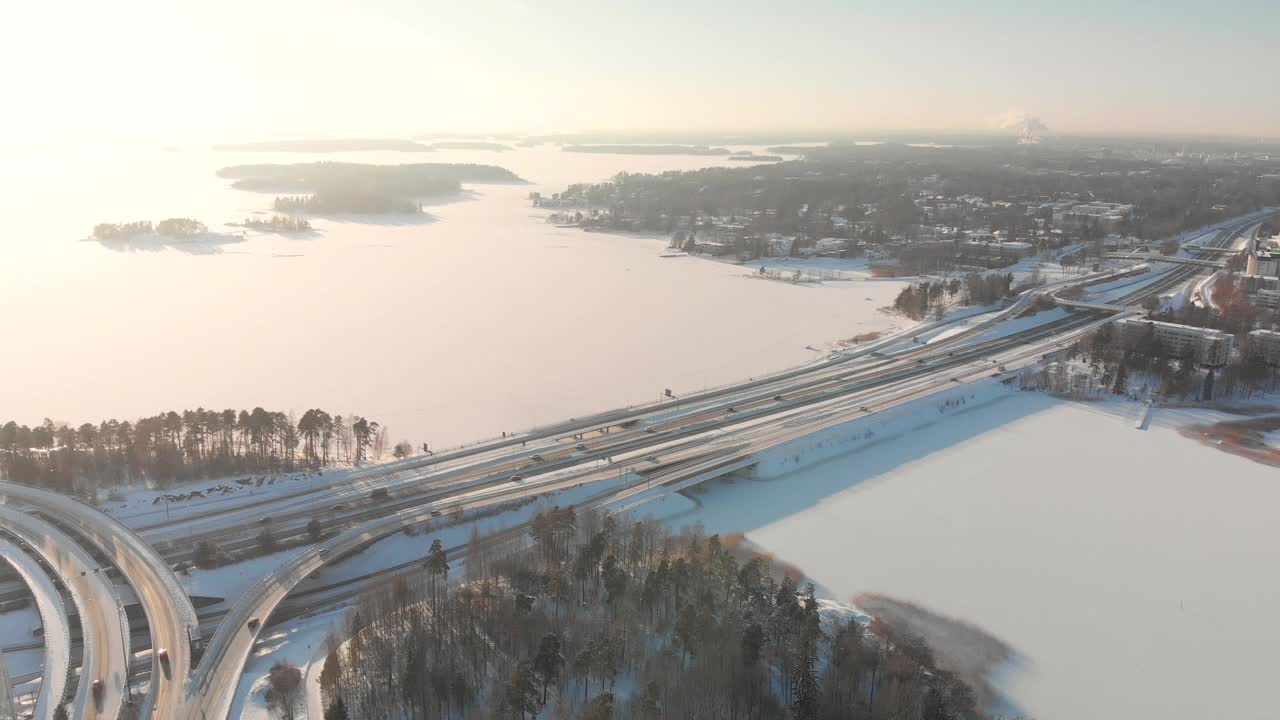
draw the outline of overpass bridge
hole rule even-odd
[[[1127,253],[1105,253],[1101,256],[1105,259],[1122,260],[1139,260],[1151,262],[1161,262],[1219,269],[1224,269],[1227,265],[1225,261],[1199,259],[1195,258],[1185,258],[1173,256],[1165,256],[1156,254],[1148,255],[1135,255]]]
[[[1196,252],[1219,253],[1217,254],[1232,255],[1237,254],[1243,251],[1242,249],[1225,247],[1220,247],[1189,244],[1185,244],[1180,247],[1189,251]]]
[[[1066,299],[1054,296],[1053,299],[1055,303],[1060,306],[1069,308],[1118,313],[1138,313],[1145,314],[1146,310],[1140,307],[1092,302],[1077,300]]]

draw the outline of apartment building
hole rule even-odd
[[[1269,330],[1258,329],[1250,332],[1247,337],[1247,346],[1250,356],[1260,356],[1268,365],[1280,366],[1280,332]]]
[[[1127,318],[1115,322],[1116,337],[1121,347],[1132,348],[1151,332],[1170,357],[1178,358],[1190,355],[1199,364],[1209,366],[1220,366],[1228,363],[1234,343],[1232,336],[1217,330],[1136,318]]]

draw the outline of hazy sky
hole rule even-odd
[[[697,1],[377,0],[343,3],[320,0],[127,0],[57,3],[29,0],[9,10],[0,37],[0,59],[5,68],[7,135],[44,136],[92,131],[176,140],[189,136],[399,135],[431,130],[534,130],[696,128],[982,129],[995,127],[999,117],[1018,110],[1040,116],[1053,130],[1280,135],[1280,3],[1274,0],[1059,2],[1013,1]]]

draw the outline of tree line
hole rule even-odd
[[[244,227],[275,232],[296,232],[309,231],[313,228],[306,218],[286,216],[277,214],[268,219],[256,218],[248,218],[243,223]]]
[[[931,313],[939,319],[944,315],[947,303],[957,301],[964,305],[986,305],[1011,296],[1014,292],[1012,273],[973,273],[966,274],[963,279],[957,278],[946,280],[926,280],[908,285],[901,290],[894,302],[894,309],[912,319],[923,319]]]
[[[11,421],[0,425],[0,476],[15,482],[93,498],[99,488],[136,484],[164,488],[178,482],[243,473],[289,471],[304,467],[315,468],[339,462],[362,462],[385,441],[385,431],[378,423],[357,415],[333,415],[321,409],[309,409],[300,416],[256,407],[251,410],[196,410],[170,411],[130,422],[113,419],[79,425],[57,424],[48,419],[33,428]]]
[[[149,221],[138,221],[122,223],[99,223],[94,228],[92,237],[98,240],[125,240],[138,236],[156,234],[174,237],[186,237],[207,233],[207,227],[200,221],[188,218],[167,218],[154,225]]]
[[[452,569],[449,554],[438,539],[425,548],[420,570],[366,592],[350,611],[342,636],[332,636],[320,679],[327,720],[370,717],[437,718],[743,718],[957,720],[979,716],[970,686],[937,665],[923,641],[875,621],[869,625],[822,611],[812,585],[798,586],[796,576],[695,528],[674,533],[654,520],[637,521],[570,507],[542,511],[528,526],[528,535],[513,539],[510,533],[483,538],[473,529],[461,574]]]

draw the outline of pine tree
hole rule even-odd
[[[324,720],[349,720],[349,716],[344,702],[340,696],[334,702],[325,709],[324,714]]]
[[[759,661],[764,643],[764,632],[762,626],[756,622],[751,622],[744,630],[741,642],[741,652],[744,665],[749,667],[754,665]]]
[[[554,633],[548,633],[541,638],[537,653],[533,660],[533,669],[541,680],[542,686],[541,703],[545,705],[547,698],[547,687],[554,682],[564,664],[562,649],[563,642],[560,636]]]
[[[820,690],[816,667],[817,659],[817,637],[814,631],[806,629],[799,642],[793,678],[793,693],[792,708],[794,717],[798,720],[810,720],[817,717],[820,697]]]
[[[536,714],[541,707],[538,701],[538,694],[530,664],[526,661],[521,661],[517,667],[507,685],[505,695],[506,704],[511,711],[518,713],[522,720],[526,714]]]
[[[1127,369],[1126,365],[1128,359],[1127,355],[1119,364],[1112,387],[1113,394],[1118,395],[1124,395],[1127,391]]]
[[[585,720],[612,720],[614,704],[615,699],[613,693],[604,690],[600,695],[592,699],[583,716]]]

